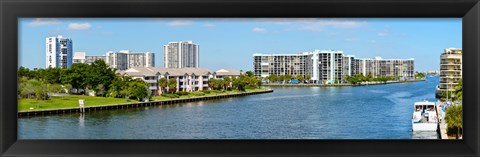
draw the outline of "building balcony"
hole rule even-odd
[[[157,86],[151,86],[150,85],[149,90],[157,90],[158,89]]]

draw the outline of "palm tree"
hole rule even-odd
[[[463,83],[462,79],[460,79],[454,89],[455,89],[454,94],[455,92],[455,97],[453,97],[457,100],[461,100],[462,99],[463,91],[463,85],[462,81]]]
[[[457,129],[456,138],[457,139],[459,139],[460,131],[461,128],[463,127],[462,122],[463,118],[462,109],[462,105],[460,104],[458,105],[454,105],[448,108],[446,112],[445,120],[448,126],[448,127],[455,128]]]
[[[162,92],[165,90],[163,89],[169,85],[168,82],[169,81],[165,78],[162,78],[158,81],[158,86],[161,88]]]
[[[177,82],[175,78],[170,78],[168,81],[168,87],[171,92],[176,90],[177,84]]]
[[[226,88],[230,87],[230,85],[232,81],[230,77],[226,76],[227,77],[224,77],[223,81],[224,85],[224,89],[228,89]]]

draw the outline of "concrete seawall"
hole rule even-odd
[[[111,110],[127,108],[134,108],[152,106],[173,104],[190,102],[219,99],[233,97],[252,95],[257,94],[270,93],[274,91],[270,89],[271,90],[261,91],[230,94],[221,95],[205,96],[188,98],[184,98],[168,100],[155,101],[145,102],[130,103],[120,104],[116,104],[96,106],[85,106],[85,112],[88,112],[100,110]],[[70,113],[75,113],[80,112],[80,107],[71,108],[53,109],[46,110],[24,111],[18,111],[18,117],[38,116],[45,115],[61,114]]]

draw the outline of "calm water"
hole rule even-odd
[[[161,106],[137,109],[129,109],[106,111],[100,111],[83,114],[72,114],[19,118],[19,139],[26,139],[413,139],[436,139],[438,135],[434,132],[412,133],[411,126],[412,105],[416,101],[428,100],[435,101],[435,87],[438,82],[438,77],[428,77],[426,81],[422,82],[356,87],[317,87],[299,88],[293,87],[275,88],[273,93],[255,95],[218,100],[197,102],[166,106]]]

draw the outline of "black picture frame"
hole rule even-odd
[[[92,0],[0,0],[0,31],[1,35],[0,74],[0,156],[423,156],[457,156],[468,157],[479,156],[480,152],[479,137],[480,133],[479,84],[480,67],[479,63],[480,43],[480,4],[478,0],[254,0],[119,0],[115,1],[105,0],[96,1]],[[464,113],[464,140],[17,140],[17,76],[18,50],[18,23],[17,19],[23,17],[181,17],[298,17],[440,17],[454,17],[463,18],[462,34],[464,89],[463,103]]]

